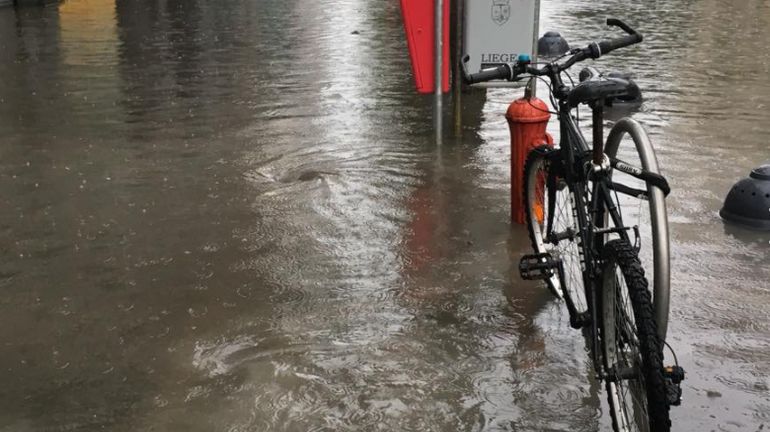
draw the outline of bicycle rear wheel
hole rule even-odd
[[[533,249],[537,253],[549,253],[555,258],[561,259],[564,267],[564,281],[556,273],[546,280],[549,288],[558,297],[564,297],[567,293],[574,303],[578,312],[584,311],[586,307],[584,284],[582,269],[582,246],[580,242],[578,226],[574,211],[574,199],[566,183],[559,173],[561,165],[560,151],[547,146],[540,146],[530,152],[525,164],[524,177],[524,204],[526,215],[526,221]]]
[[[604,263],[602,276],[601,309],[601,342],[606,376],[606,385],[613,426],[616,431],[641,432],[670,432],[669,406],[666,396],[662,359],[662,352],[646,278],[635,249],[626,240],[613,240],[604,245],[602,255]]]

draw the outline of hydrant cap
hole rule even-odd
[[[545,102],[537,98],[525,99],[527,98],[520,98],[511,103],[507,111],[506,116],[509,120],[515,123],[530,123],[547,122],[550,118],[551,115]]]

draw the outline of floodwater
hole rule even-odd
[[[226,0],[69,0],[57,6],[0,9],[0,431],[503,431],[607,431],[610,425],[602,386],[593,380],[584,341],[569,325],[565,311],[541,286],[518,279],[517,258],[530,250],[523,227],[509,225],[509,157],[504,110],[513,93],[500,89],[464,95],[464,135],[436,147],[430,125],[431,98],[415,95],[397,2],[366,0]],[[673,289],[669,339],[688,373],[683,406],[672,411],[675,430],[758,431],[770,427],[770,236],[723,225],[717,213],[731,184],[770,157],[768,148],[770,80],[770,2],[766,1],[543,1],[541,30],[557,29],[576,45],[611,33],[602,25],[606,16],[626,18],[647,36],[644,44],[596,63],[601,68],[633,71],[646,96],[643,106],[630,113],[648,127],[673,190],[668,200],[672,231]]]

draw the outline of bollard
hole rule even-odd
[[[608,99],[610,100],[605,100],[605,105],[612,106],[613,103],[638,104],[642,102],[642,97],[641,90],[632,78],[630,73],[614,72],[610,72],[606,75],[610,78],[622,79],[628,81],[631,85],[629,88],[629,92],[627,95]]]
[[[542,57],[557,57],[569,52],[570,48],[568,43],[558,32],[550,31],[547,32],[539,39],[537,44],[538,48],[538,55]]]
[[[511,139],[511,217],[513,222],[520,224],[525,224],[525,213],[523,200],[524,192],[524,167],[528,154],[531,149],[543,144],[553,146],[553,139],[546,131],[547,124],[550,118],[550,114],[546,103],[537,98],[532,98],[529,92],[522,98],[518,99],[511,103],[506,113],[506,118],[509,124]]]
[[[742,179],[731,188],[720,211],[720,216],[726,221],[749,228],[760,230],[770,230],[770,164],[765,164],[753,170],[748,178]]]
[[[642,96],[641,91],[632,78],[631,73],[626,73],[615,71],[607,73],[602,73],[592,66],[589,66],[582,69],[579,74],[579,81],[583,82],[590,79],[602,79],[618,81],[624,81],[628,83],[628,94],[622,96],[606,98],[604,105],[610,107],[616,103],[621,104],[628,104],[633,105],[642,103]]]

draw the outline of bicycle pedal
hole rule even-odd
[[[677,406],[681,405],[682,395],[681,383],[685,377],[685,372],[683,368],[679,366],[668,366],[664,368],[664,378],[666,390],[666,394],[669,405],[673,406]]]
[[[545,280],[553,276],[558,271],[561,260],[553,257],[548,253],[542,253],[540,254],[535,254],[525,255],[520,259],[519,268],[521,278],[527,280]]]

